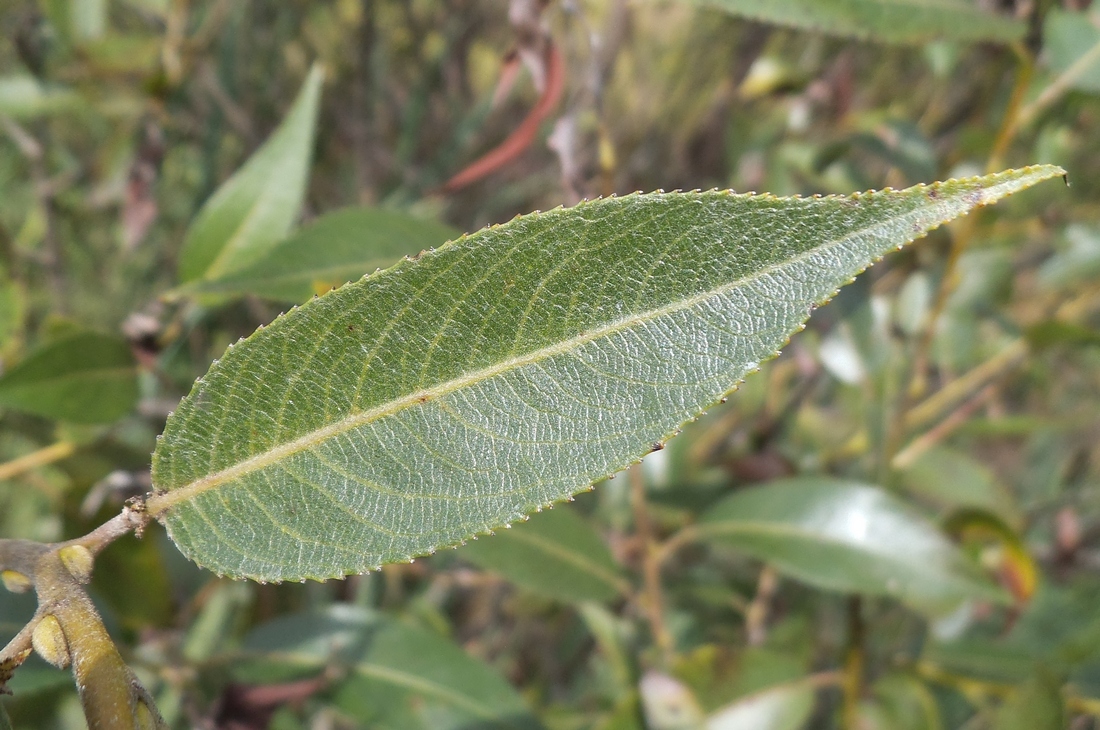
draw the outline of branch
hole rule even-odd
[[[96,555],[115,540],[133,531],[140,537],[145,528],[152,518],[146,510],[144,498],[139,497],[128,500],[121,513],[94,530],[83,536],[63,543],[58,543],[58,547],[78,545],[86,548]]]
[[[90,579],[95,555],[116,539],[132,531],[141,532],[151,518],[145,511],[143,498],[130,501],[120,514],[84,536],[55,544],[9,539],[0,540],[0,576],[10,589],[23,590],[33,586],[38,596],[38,607],[33,618],[0,652],[0,693],[4,693],[6,683],[33,649],[54,665],[62,668],[71,665],[90,730],[116,730],[120,728],[159,730],[168,729],[148,694],[120,656],[83,586]]]

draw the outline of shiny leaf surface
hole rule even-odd
[[[825,477],[803,477],[742,490],[719,503],[703,517],[697,528],[701,538],[732,547],[774,565],[778,570],[819,588],[854,593],[892,596],[917,609],[935,613],[950,611],[969,598],[983,598],[1004,601],[1006,597],[936,528],[901,501],[874,487]]]

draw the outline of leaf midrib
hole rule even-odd
[[[415,674],[372,662],[360,662],[353,663],[354,670],[361,675],[375,678],[425,694],[450,703],[480,717],[488,719],[496,718],[498,714],[494,708],[470,698],[448,687]],[[291,651],[268,653],[263,655],[265,659],[293,662],[310,666],[321,664],[314,655]]]
[[[98,368],[94,368],[72,371],[42,378],[35,380],[29,380],[13,384],[7,383],[0,384],[0,390],[14,391],[29,388],[37,388],[47,385],[57,385],[75,381],[91,379],[101,379],[106,377],[125,376],[133,375],[136,371],[136,367],[130,364]]]
[[[526,543],[534,548],[539,549],[612,587],[619,595],[626,595],[630,593],[630,586],[624,579],[605,568],[594,564],[584,559],[583,555],[571,551],[552,541],[524,529],[511,532],[507,534],[507,538]]]
[[[149,498],[145,509],[157,518],[178,504],[188,501],[209,490],[288,458],[353,429],[460,390],[518,368],[573,351],[584,345],[658,318],[686,309],[733,290],[755,282],[773,273],[795,265],[813,256],[880,229],[894,226],[927,211],[930,206],[921,205],[905,213],[850,232],[842,237],[826,242],[728,283],[641,313],[630,315],[520,356],[508,359],[428,388],[421,389],[366,410],[352,414],[216,472],[169,491],[156,494]],[[937,220],[916,233],[923,235],[942,224],[943,216],[939,216]],[[977,205],[984,204],[992,189],[980,189],[975,191],[984,198]],[[910,242],[914,237],[911,231],[904,239]]]
[[[715,522],[701,523],[695,528],[695,532],[699,537],[756,536],[777,537],[791,539],[801,539],[828,547],[844,548],[851,549],[906,565],[925,565],[925,560],[910,560],[894,552],[878,549],[872,544],[845,540],[835,535],[815,531],[790,523],[779,523],[762,520],[742,520],[731,524],[727,522]]]

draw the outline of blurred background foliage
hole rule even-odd
[[[297,301],[472,229],[588,197],[639,190],[718,187],[805,195],[904,185],[1042,161],[1064,165],[1071,187],[1045,186],[956,223],[865,273],[737,393],[637,466],[564,506],[462,549],[337,583],[275,586],[222,581],[186,562],[158,529],[116,543],[99,559],[92,590],[111,632],[174,728],[811,728],[881,729],[1100,728],[1100,30],[1100,12],[1086,0],[942,0],[935,12],[983,14],[925,31],[885,0],[787,1],[539,0],[3,0],[0,12],[0,535],[52,541],[85,533],[149,487],[148,458],[168,412],[226,346]],[[280,224],[247,240],[255,257],[223,277],[193,258],[217,227],[195,215],[287,118],[284,129],[251,160],[261,172],[237,177],[237,196],[292,190]],[[69,675],[32,660],[18,672],[3,703],[14,727],[81,728],[84,722]],[[0,639],[13,635],[33,611],[33,598],[0,592]],[[288,112],[316,62],[318,91]],[[512,149],[461,178],[504,139]]]

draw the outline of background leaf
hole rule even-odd
[[[1088,92],[1100,92],[1100,12],[1096,8],[1076,12],[1052,8],[1048,14],[1044,26],[1044,49],[1051,70],[1057,73],[1063,73],[1072,68],[1078,69],[1071,86],[1075,89]]]
[[[698,3],[712,6],[740,16],[763,22],[889,43],[919,43],[937,39],[968,41],[991,41],[1008,42],[1021,39],[1026,29],[1025,24],[1010,17],[987,12],[968,0],[833,0],[826,2],[811,0],[693,0]]]
[[[1009,699],[1001,706],[996,714],[995,726],[1000,730],[1059,730],[1066,727],[1064,705],[1061,690],[1062,681],[1048,672],[1039,671],[1015,691]]]
[[[443,224],[414,217],[406,213],[376,208],[363,207],[345,209],[326,214],[280,243],[257,261],[235,272],[211,281],[198,282],[191,291],[206,293],[251,294],[282,301],[303,302],[311,296],[355,280],[378,269],[390,266],[403,256],[416,254],[457,237],[460,232]]]
[[[937,446],[926,451],[900,474],[904,486],[910,493],[946,510],[968,507],[982,508],[996,514],[1010,524],[1019,524],[1020,516],[1015,497],[990,469],[963,451],[943,446]]]
[[[815,687],[808,682],[803,681],[772,687],[741,698],[709,715],[706,721],[706,730],[797,730],[803,727],[813,712],[815,695]]]
[[[392,727],[387,715],[418,718],[423,728],[538,728],[521,697],[499,675],[444,638],[349,605],[335,605],[323,612],[284,617],[256,629],[245,639],[244,652],[257,652],[258,659],[238,669],[237,678],[251,680],[307,673],[315,674],[331,664],[346,666],[353,675],[337,694],[338,704],[355,706],[354,712],[371,726]]]
[[[921,611],[948,612],[969,598],[1006,599],[944,535],[904,503],[875,487],[824,477],[802,477],[738,491],[706,513],[698,525],[699,536],[723,544],[768,562],[779,570],[819,588],[872,595],[890,595]]]
[[[320,66],[315,65],[310,71],[294,104],[278,128],[235,174],[226,181],[203,206],[187,233],[179,259],[179,276],[182,283],[198,279],[214,279],[236,271],[259,259],[285,237],[299,214],[307,183],[323,75]]]
[[[0,76],[0,113],[18,120],[37,117],[42,115],[72,110],[79,100],[72,91],[60,86],[46,85],[29,75]]]
[[[514,219],[306,303],[226,353],[171,416],[153,458],[154,487],[164,492],[148,502],[185,554],[219,573],[270,580],[343,575],[433,551],[550,505],[640,458],[774,355],[817,305],[880,256],[957,215],[1062,172],[1058,167],[1038,167],[892,192],[807,199],[786,199],[721,192],[639,195],[604,200]]]
[[[0,377],[0,405],[48,417],[80,424],[108,423],[122,417],[134,408],[138,395],[136,364],[126,341],[116,337],[90,332],[79,332],[49,343],[37,349]]]
[[[516,584],[549,597],[566,601],[608,601],[630,590],[603,539],[569,507],[561,506],[535,515],[528,521],[515,524],[512,529],[499,531],[493,539],[484,539],[468,544],[462,552],[462,558],[486,569],[497,571]]]

